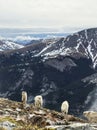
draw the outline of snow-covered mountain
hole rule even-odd
[[[37,55],[36,53],[36,56],[40,56],[44,57],[44,61],[45,59],[54,58],[58,56],[58,55],[63,56],[69,56],[76,57],[75,55],[82,57],[85,57],[89,59],[90,58],[92,60],[93,68],[95,68],[97,64],[97,29],[87,29],[89,30],[84,30],[80,32],[76,33],[72,35],[70,35],[65,38],[58,39],[60,40],[56,42],[56,40],[51,42],[52,43],[48,43]]]
[[[13,42],[13,41],[4,40],[0,40],[0,51],[13,50],[23,48],[24,46]]]
[[[4,52],[0,54],[0,96],[3,97],[7,97],[11,99],[20,101],[21,99],[21,91],[25,90],[28,94],[28,102],[33,102],[33,97],[39,94],[43,95],[44,101],[44,105],[49,108],[59,110],[60,112],[60,107],[61,103],[65,100],[68,100],[70,104],[70,108],[69,112],[75,114],[73,113],[78,114],[82,112],[86,109],[95,108],[97,91],[97,77],[96,79],[97,71],[97,28],[92,28],[94,29],[89,29],[81,31],[77,33],[70,35],[65,38],[66,37],[59,38],[45,39],[38,43],[33,43],[21,49],[8,52]],[[95,101],[95,103],[92,102]]]

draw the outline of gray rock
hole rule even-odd
[[[65,125],[53,126],[49,126],[45,128],[52,128],[58,130],[97,130],[95,127],[87,123],[80,123],[74,122],[76,123],[72,123],[69,125]],[[96,124],[96,126],[97,126],[97,125]]]
[[[11,130],[15,127],[17,126],[15,124],[8,121],[5,121],[0,123],[0,127],[6,128],[7,130]]]

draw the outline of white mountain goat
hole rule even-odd
[[[69,105],[68,101],[64,101],[61,106],[61,111],[62,113],[67,115],[68,113]]]
[[[43,99],[41,95],[37,95],[34,99],[35,103],[35,107],[40,108],[43,106]]]
[[[87,118],[89,122],[93,123],[97,123],[97,112],[93,111],[84,111],[83,113],[84,117],[86,117]]]
[[[23,107],[25,107],[27,102],[27,92],[23,91],[22,92],[22,99]]]

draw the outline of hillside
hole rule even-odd
[[[33,102],[33,96],[41,94],[45,100],[45,107],[49,108],[50,109],[54,109],[60,111],[59,105],[65,100],[69,100],[68,101],[70,104],[70,113],[78,115],[81,115],[84,110],[91,109],[96,110],[95,103],[96,105],[97,83],[97,47],[97,28],[92,28],[94,29],[89,29],[78,32],[68,36],[66,38],[62,37],[63,38],[45,40],[39,43],[35,44],[31,44],[21,49],[8,52],[1,52],[0,55],[0,97],[4,97],[8,98],[12,100],[19,101],[21,100],[20,95],[21,95],[21,91],[25,90],[28,94],[28,102]]]
[[[86,120],[81,119],[72,115],[64,115],[60,112],[55,111],[44,108],[37,109],[34,105],[35,104],[27,104],[25,108],[23,108],[23,106],[22,102],[17,102],[2,98],[0,98],[0,130],[58,130],[62,129],[69,130],[96,130],[97,124],[94,125],[93,123],[91,124]]]

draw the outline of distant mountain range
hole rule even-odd
[[[60,106],[63,101],[67,99],[70,104],[70,108],[69,112],[75,114],[80,114],[86,109],[91,109],[96,110],[96,106],[97,84],[97,28],[92,28],[75,33],[66,37],[58,38],[47,39],[40,41],[36,43],[31,43],[30,41],[30,44],[20,49],[9,51],[8,52],[4,51],[0,53],[0,96],[3,97],[7,97],[13,100],[21,101],[21,91],[25,90],[28,94],[28,102],[33,102],[33,100],[34,96],[40,94],[43,96],[44,100],[44,106],[49,108],[59,110],[60,112]]]
[[[28,44],[32,41],[36,41],[42,39],[47,39],[59,37],[64,37],[62,36],[66,37],[69,33],[54,32],[47,32],[49,31],[45,32],[46,31],[42,32],[38,32],[40,31],[33,32],[36,30],[32,29],[1,29],[0,27],[0,40],[3,41],[1,40],[11,41],[15,43],[21,44],[24,45]]]
[[[5,51],[19,49],[24,47],[24,46],[19,44],[12,41],[6,40],[0,40],[0,51]]]

